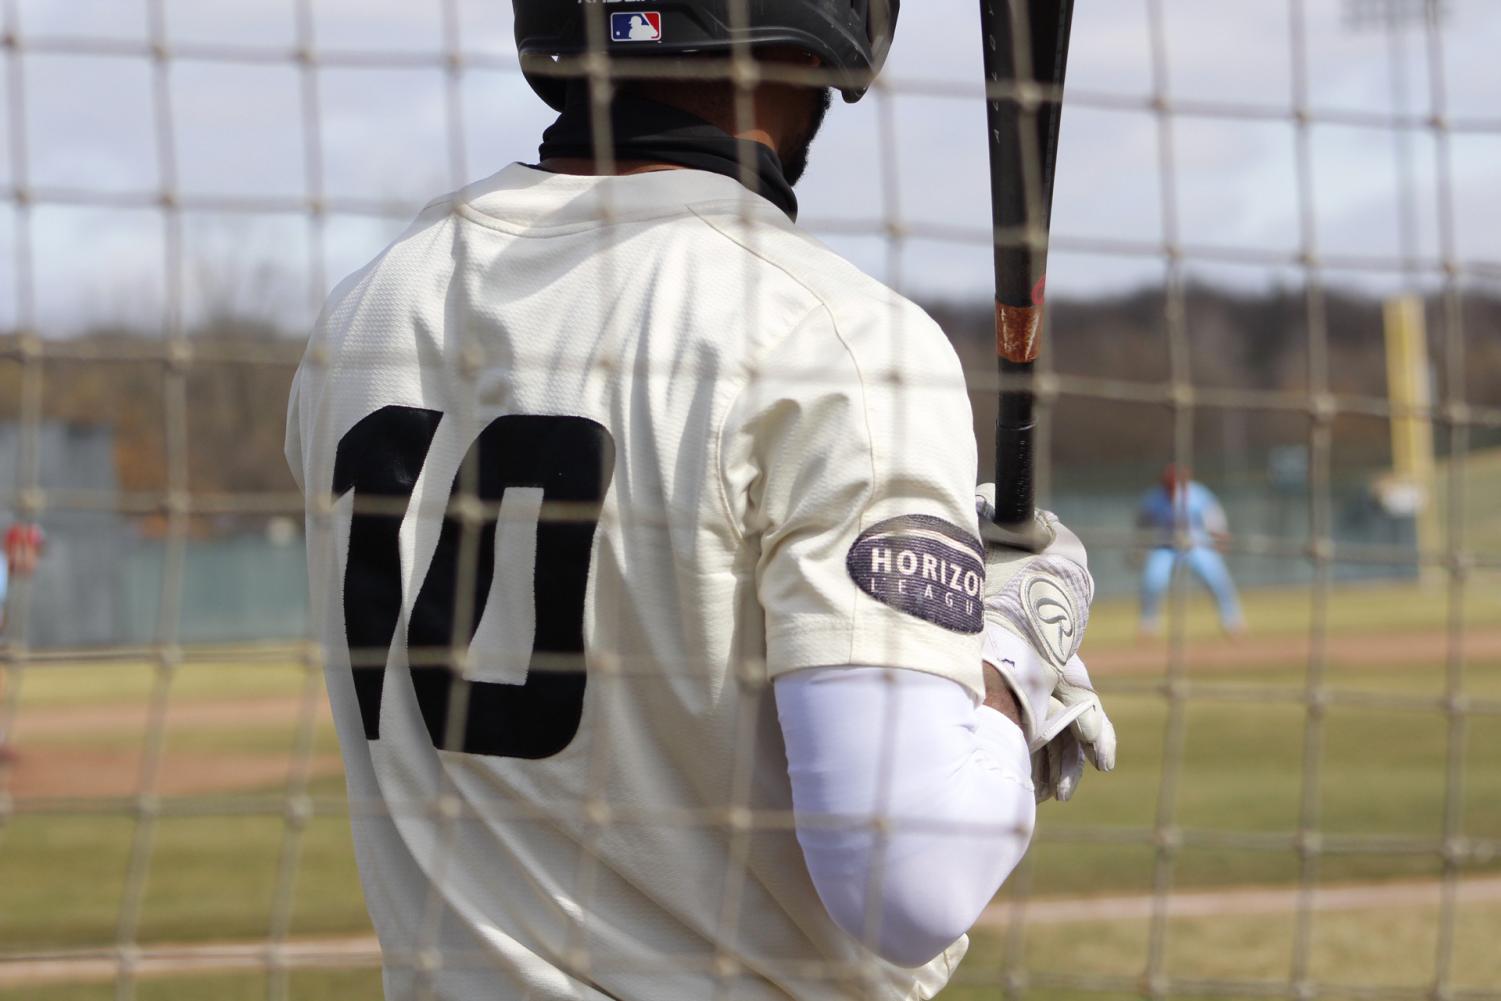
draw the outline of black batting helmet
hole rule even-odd
[[[597,32],[608,54],[627,58],[680,56],[695,53],[728,55],[734,45],[789,45],[814,53],[832,74],[847,102],[859,101],[883,65],[891,44],[901,0],[513,0],[516,38],[525,77],[534,90],[555,109],[563,108],[566,84],[558,75],[544,72],[553,57],[581,55],[589,51],[589,18],[596,18]]]

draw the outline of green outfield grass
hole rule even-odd
[[[1045,981],[1046,975],[1108,978],[1107,982],[1139,982],[1147,964],[1150,924],[1144,919],[1028,927],[1015,943],[1003,933],[980,933],[973,936],[971,949],[954,983],[942,995],[945,1001],[999,1001],[1005,971],[1023,970]],[[1408,988],[1416,994],[1434,984],[1439,915],[1434,907],[1410,907],[1401,909],[1315,913],[1308,942],[1307,977],[1315,982],[1358,988]],[[1293,914],[1171,919],[1167,923],[1160,974],[1173,979],[1288,983],[1293,966],[1296,928]],[[1501,980],[1501,951],[1495,948],[1495,931],[1501,921],[1501,904],[1476,904],[1457,907],[1449,986],[1493,989]],[[1135,992],[1070,990],[1036,985],[1026,996],[1056,1001],[1126,1001],[1143,996]],[[1192,999],[1196,995],[1174,993],[1174,997]]]
[[[1189,700],[1186,704],[1184,750],[1177,773],[1175,823],[1189,831],[1292,834],[1299,826],[1306,713],[1301,705]],[[1091,831],[1113,833],[1151,828],[1158,809],[1168,708],[1160,695],[1109,693],[1111,678],[1102,680],[1121,741],[1117,771],[1109,776],[1088,773],[1078,798],[1067,804],[1048,803],[1041,810],[1033,858],[1037,871],[1034,893],[1146,892],[1151,886],[1153,850],[1148,844],[1094,845],[1064,841]],[[1437,838],[1442,831],[1448,723],[1437,711],[1384,711],[1336,706],[1328,711],[1322,735],[1318,826],[1325,833]],[[1471,719],[1465,734],[1464,826],[1470,836],[1501,839],[1501,727],[1496,716]],[[1178,885],[1197,887],[1287,881],[1296,877],[1296,857],[1289,846],[1275,851],[1184,848],[1175,867]],[[1440,689],[1432,667],[1410,666],[1333,670],[1328,680],[1334,688],[1431,698]],[[1348,880],[1437,873],[1437,857],[1365,854],[1328,857],[1320,868],[1327,880]],[[1215,676],[1216,684],[1249,693],[1276,687],[1294,694],[1303,680],[1300,673],[1271,667]],[[1501,697],[1501,663],[1471,667],[1467,689],[1474,696]]]
[[[1447,586],[1421,587],[1404,584],[1373,583],[1329,588],[1323,615],[1324,627],[1333,635],[1440,631],[1448,628],[1452,604]],[[1252,637],[1308,635],[1316,619],[1313,586],[1247,591],[1242,598]],[[1089,652],[1129,646],[1137,641],[1138,607],[1135,598],[1113,597],[1095,602],[1083,650],[1087,660]],[[1459,610],[1466,628],[1501,630],[1501,572],[1475,572],[1467,583]],[[1180,628],[1189,640],[1218,639],[1220,630],[1214,606],[1201,587],[1190,586],[1181,625],[1175,621],[1172,601],[1166,603],[1164,615],[1165,636]]]
[[[298,695],[311,677],[321,692],[321,669],[311,663],[300,663],[292,647],[268,647],[264,652],[236,657],[236,650],[185,650],[184,660],[168,677],[170,697],[178,701],[194,701],[290,697]],[[21,672],[22,712],[49,707],[117,705],[145,705],[163,675],[156,663],[126,659],[104,663],[76,663],[39,660],[24,666]]]
[[[1307,710],[1295,700],[1305,681],[1302,664],[1268,663],[1214,671],[1217,698],[1190,697],[1184,710],[1183,753],[1176,769],[1174,821],[1191,836],[1173,862],[1173,884],[1181,889],[1288,883],[1299,875],[1291,838],[1300,821]],[[1410,699],[1413,709],[1330,708],[1319,736],[1320,782],[1316,823],[1323,833],[1435,838],[1442,832],[1449,731],[1446,716],[1421,704],[1443,692],[1442,650],[1408,663],[1332,667],[1326,680],[1332,690]],[[137,937],[143,943],[264,938],[288,826],[278,811],[284,782],[229,793],[175,798],[157,824]],[[1100,677],[1121,736],[1120,766],[1111,777],[1089,774],[1076,803],[1044,805],[1026,873],[1011,886],[1041,897],[1149,892],[1156,854],[1146,837],[1159,808],[1169,712],[1149,673]],[[86,814],[49,812],[25,802],[0,828],[0,941],[5,951],[109,944],[114,941],[136,822],[125,807]],[[167,763],[229,755],[285,764],[298,740],[297,710],[309,693],[308,671],[290,656],[283,660],[187,662],[170,679]],[[36,665],[22,679],[20,710],[24,754],[140,748],[143,705],[159,676],[151,664]],[[324,774],[309,789],[322,807],[300,839],[292,921],[294,936],[367,932],[338,775]],[[1288,918],[1174,919],[1165,970],[1176,976],[1286,977]],[[1424,963],[1432,955],[1433,915],[1411,910],[1318,916],[1313,975],[1330,980],[1389,977],[1398,950],[1366,954],[1398,932]],[[1028,968],[1138,975],[1147,957],[1144,921],[1029,928],[1023,953]],[[1449,614],[1443,592],[1368,586],[1331,594],[1328,625],[1336,636],[1440,629]],[[1464,727],[1463,833],[1473,838],[1501,840],[1501,718],[1477,714]],[[1320,878],[1329,883],[1435,875],[1436,855],[1362,853],[1321,858]],[[265,996],[264,980],[246,976],[162,978],[142,985],[141,1001]],[[1248,613],[1258,631],[1293,634],[1307,627],[1307,591],[1249,594]],[[377,977],[367,972],[297,974],[293,998],[375,997]],[[1101,651],[1132,639],[1135,612],[1127,603],[1102,603],[1091,629],[1090,646]],[[0,1000],[69,1001],[113,997],[109,984],[0,990]],[[288,714],[193,722],[192,709],[205,704],[280,700]],[[1481,660],[1466,665],[1465,692],[1479,699],[1501,700],[1501,662]],[[1272,835],[1286,839],[1269,850],[1194,847],[1191,839],[1206,832]],[[1497,593],[1472,590],[1465,613],[1474,629],[1501,627]],[[998,935],[981,933],[965,974],[995,973],[1003,958]],[[93,720],[84,732],[53,726],[26,738],[25,716],[76,713]],[[1460,929],[1496,927],[1501,907],[1467,907]],[[1196,638],[1213,635],[1212,610],[1193,603],[1187,627]],[[318,722],[312,752],[326,760],[336,749],[331,726]],[[998,996],[993,986],[950,990],[957,1001]],[[1464,959],[1494,982],[1501,974],[1483,958]],[[1071,957],[1086,935],[1091,943],[1087,964]],[[94,717],[106,706],[124,711],[118,723]]]
[[[127,817],[21,815],[11,821],[0,843],[0,940],[7,949],[39,949],[112,943],[120,914],[134,825]],[[268,934],[286,824],[276,816],[163,817],[157,824],[138,937],[143,942],[182,942],[261,938]],[[294,891],[292,934],[356,932],[368,929],[346,818],[339,814],[312,820],[301,839]],[[322,791],[331,798],[342,795],[342,780],[321,780]]]

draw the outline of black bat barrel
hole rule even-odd
[[[1047,242],[1073,0],[981,0],[987,104],[996,300],[997,357],[1002,377],[996,439],[997,525],[1023,533],[1030,527],[1035,507],[1034,472],[1035,395],[1031,385],[1033,366],[1039,353],[1046,280]]]

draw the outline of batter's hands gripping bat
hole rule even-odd
[[[1034,417],[1033,366],[1039,354],[1051,208],[1067,55],[1074,0],[981,0],[994,247],[997,352],[1001,378],[995,449],[997,495],[990,541],[1036,550],[1047,544],[1034,527]]]

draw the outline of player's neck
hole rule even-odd
[[[552,173],[585,176],[625,176],[662,171],[688,169],[680,165],[642,160],[617,160],[609,164],[587,157],[554,157],[539,162],[539,168]],[[753,128],[732,134],[737,138],[757,142],[775,151],[776,147],[771,135],[765,129]]]

